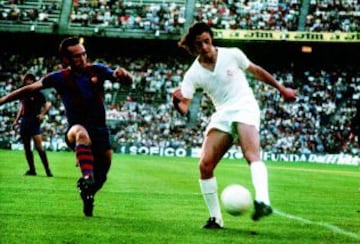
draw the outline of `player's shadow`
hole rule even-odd
[[[259,240],[263,238],[263,236],[267,236],[265,237],[268,238],[276,240],[281,240],[282,236],[280,236],[276,233],[271,231],[259,231],[252,229],[248,229],[232,228],[228,228],[226,227],[221,231],[218,233],[223,232],[225,236],[226,235],[233,235],[245,237],[255,240],[259,239]]]

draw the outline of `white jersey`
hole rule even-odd
[[[216,111],[240,109],[252,105],[257,106],[257,104],[252,89],[250,88],[244,72],[248,68],[250,61],[240,49],[236,48],[225,48],[217,47],[218,53],[214,71],[211,71],[201,66],[197,58],[193,63],[189,69],[185,74],[181,87],[181,90],[184,97],[188,99],[192,99],[196,89],[201,88],[205,91],[212,101]]]
[[[196,89],[201,88],[211,99],[216,111],[212,116],[209,124],[205,132],[206,135],[211,129],[215,128],[225,132],[230,133],[236,138],[236,131],[234,131],[234,123],[239,122],[255,126],[259,131],[260,121],[260,110],[252,90],[245,76],[245,70],[250,66],[250,61],[240,49],[236,48],[223,48],[217,47],[218,53],[214,71],[210,71],[202,66],[197,58],[185,74],[181,87],[181,91],[184,97],[188,99],[192,99]]]

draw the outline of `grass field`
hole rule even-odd
[[[14,151],[0,150],[0,243],[130,243],[360,243],[360,172],[358,167],[348,166],[321,165],[304,163],[283,163],[267,162],[269,171],[270,191],[274,214],[258,222],[254,222],[250,219],[251,211],[240,217],[234,217],[224,213],[225,230],[205,230],[200,228],[209,217],[199,190],[197,163],[197,159],[188,158],[133,156],[114,154],[113,164],[103,189],[96,195],[94,217],[88,219],[82,215],[82,204],[76,188],[76,182],[80,175],[79,169],[75,167],[74,154],[67,152],[47,152],[54,177],[47,178],[36,153],[35,156],[38,176],[22,176],[27,169],[23,151]],[[216,173],[220,190],[230,183],[240,183],[252,190],[248,166],[243,161],[225,160],[218,166]]]

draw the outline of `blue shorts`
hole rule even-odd
[[[27,122],[22,122],[20,125],[20,133],[21,137],[30,137],[41,134],[40,126],[40,122],[36,121],[25,121]]]

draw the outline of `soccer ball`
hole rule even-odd
[[[244,213],[252,206],[252,197],[250,191],[245,187],[241,185],[237,184],[233,184],[224,188],[222,192],[221,193],[221,199],[224,209],[230,214],[234,216],[242,215]]]

